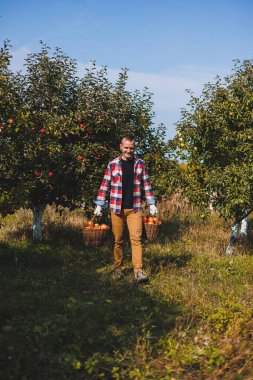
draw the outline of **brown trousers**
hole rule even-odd
[[[119,214],[111,213],[112,227],[112,231],[115,239],[114,246],[114,264],[115,268],[123,268],[123,248],[124,244],[123,237],[124,225],[126,221],[130,238],[132,252],[132,260],[134,271],[138,271],[142,266],[142,244],[141,240],[142,236],[142,215],[141,211],[137,212],[134,212],[133,209],[124,209],[119,216]]]

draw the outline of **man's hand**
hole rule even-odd
[[[97,216],[101,216],[102,214],[102,207],[98,205],[97,205],[94,211],[94,214]]]
[[[154,205],[150,205],[150,214],[153,215],[157,214],[157,207]]]

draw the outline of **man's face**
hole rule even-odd
[[[133,158],[135,147],[135,140],[131,141],[124,139],[123,138],[121,145],[120,143],[120,147],[122,154],[122,159],[125,160],[131,160]]]

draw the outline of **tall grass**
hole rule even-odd
[[[166,214],[164,207],[159,210],[164,219],[160,236],[154,244],[144,240],[144,265],[150,277],[149,285],[139,286],[133,280],[130,245],[128,241],[125,252],[127,273],[123,281],[117,281],[112,275],[112,241],[100,248],[84,248],[81,231],[85,218],[84,213],[80,210],[73,212],[63,209],[60,215],[54,208],[47,208],[43,218],[44,242],[32,243],[31,236],[32,214],[30,210],[19,210],[16,214],[1,220],[0,240],[1,296],[0,312],[1,316],[0,378],[6,379],[109,379],[122,380],[135,379],[253,379],[252,303],[253,291],[252,222],[250,224],[250,236],[248,244],[238,243],[232,256],[223,256],[230,232],[226,223],[215,213],[208,221],[199,220],[186,203],[180,214]]]

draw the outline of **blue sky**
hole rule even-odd
[[[154,110],[156,114],[155,123],[163,122],[167,128],[167,137],[173,137],[175,133],[175,124],[180,118],[180,109],[186,105],[189,98],[185,90],[190,89],[198,96],[206,82],[213,81],[216,75],[224,76],[230,73],[234,59],[252,59],[253,51],[253,1],[249,0],[145,0],[46,0],[42,1],[32,0],[0,0],[0,17],[1,27],[0,34],[1,46],[6,38],[11,40],[13,55],[12,69],[21,69],[25,55],[40,49],[40,39],[51,47],[60,47],[67,55],[78,60],[80,75],[91,60],[96,60],[97,65],[106,65],[112,82],[116,79],[118,73],[123,66],[129,69],[129,90],[142,89],[146,86],[153,92]]]

